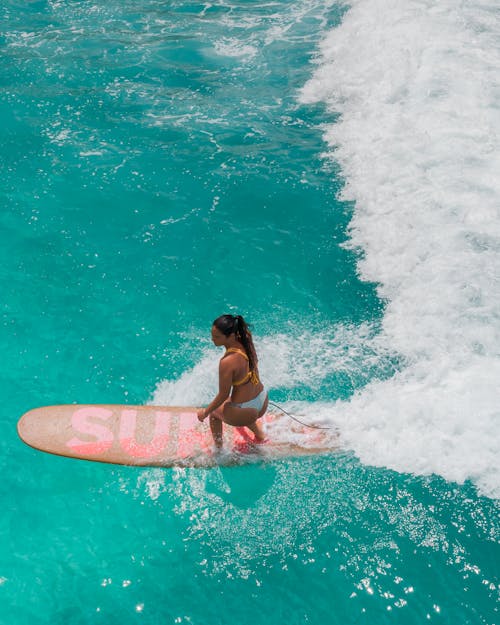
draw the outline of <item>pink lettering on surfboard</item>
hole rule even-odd
[[[170,437],[170,431],[171,417],[168,412],[156,411],[153,437],[150,443],[146,444],[138,443],[136,439],[137,419],[137,410],[126,409],[122,411],[120,421],[119,438],[119,442],[123,450],[132,457],[139,458],[150,458],[158,455],[167,447]]]
[[[114,411],[102,407],[90,406],[78,409],[73,413],[71,421],[73,427],[77,432],[95,437],[94,441],[85,441],[78,438],[74,437],[67,442],[67,446],[75,453],[86,455],[97,455],[106,451],[112,446],[114,438],[113,433],[106,425],[88,419],[98,419],[101,421],[107,421]]]
[[[201,427],[194,412],[184,412],[174,415],[167,411],[155,410],[154,430],[150,442],[142,443],[137,441],[138,427],[137,423],[138,411],[134,409],[123,409],[120,414],[117,441],[125,454],[133,458],[147,459],[160,455],[170,444],[177,449],[170,449],[171,455],[175,454],[178,458],[186,458],[211,451],[213,444],[211,434]],[[70,420],[76,434],[82,434],[95,440],[83,440],[76,435],[65,444],[77,455],[94,456],[103,454],[113,446],[115,439],[114,431],[106,424],[114,414],[113,410],[98,406],[86,406],[75,410]],[[231,445],[239,445],[253,440],[253,436],[242,427],[226,428],[225,439]]]
[[[212,437],[203,433],[196,429],[199,424],[196,414],[193,412],[179,413],[179,421],[178,440],[177,455],[181,458],[187,458],[202,452],[206,452],[210,450],[212,446]]]

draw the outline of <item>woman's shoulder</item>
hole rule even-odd
[[[244,351],[236,348],[228,350],[223,354],[221,358],[221,362],[225,360],[230,363],[231,362],[235,363],[243,359],[248,361],[248,357],[246,355]]]
[[[226,355],[226,354],[222,356],[219,362],[219,372],[226,371],[235,371],[241,368],[243,359],[236,354],[232,353]]]

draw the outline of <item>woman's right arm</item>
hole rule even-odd
[[[229,396],[232,388],[233,369],[227,359],[221,359],[219,366],[219,391],[217,395],[207,407],[198,411],[198,418],[202,421],[223,404]]]

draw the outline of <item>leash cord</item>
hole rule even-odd
[[[332,427],[318,426],[305,423],[301,421],[297,418],[289,413],[280,406],[270,401],[268,403],[273,406],[279,409],[280,410],[289,417],[300,424],[310,428],[317,429],[329,430],[333,429]]]

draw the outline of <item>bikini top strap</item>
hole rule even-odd
[[[230,353],[237,353],[244,357],[248,362],[249,360],[249,359],[246,353],[243,351],[237,348],[228,348],[225,353],[224,356]]]

